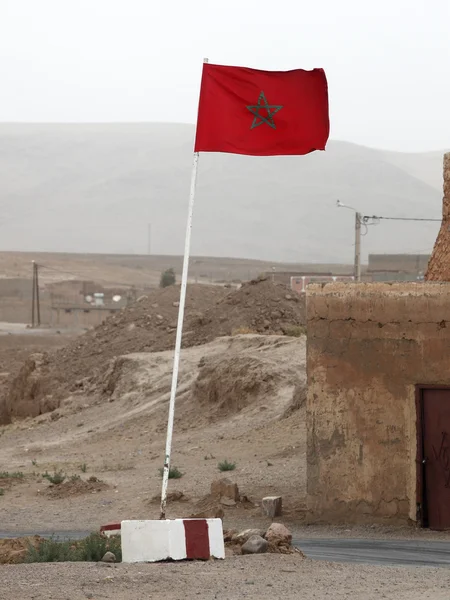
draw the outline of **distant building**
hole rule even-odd
[[[369,262],[365,279],[369,281],[422,281],[430,258],[430,254],[369,254]]]

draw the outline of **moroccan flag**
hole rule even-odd
[[[262,71],[243,67],[222,66],[206,63],[203,66],[195,146],[195,152],[223,152],[247,155],[304,155],[316,150],[324,150],[329,136],[328,94],[326,75],[323,70]]]

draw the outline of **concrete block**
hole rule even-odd
[[[206,560],[212,557],[222,560],[225,556],[222,523],[221,519],[176,519],[167,520],[123,521],[121,525],[122,553],[122,561],[126,563],[153,562],[168,560],[201,559]]]
[[[282,512],[282,496],[272,496],[270,497],[266,497],[262,499],[262,507],[264,512],[268,517],[272,519],[276,517],[281,516]]]

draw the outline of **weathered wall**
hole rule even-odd
[[[450,281],[450,153],[444,154],[444,194],[443,203],[442,222],[440,230],[433,249],[432,255],[429,262],[425,279],[431,281]]]
[[[415,384],[450,384],[450,284],[372,283],[368,284],[335,284],[309,286],[307,293],[307,361],[308,383],[307,412],[307,498],[309,519],[313,522],[374,522],[387,520],[404,521],[416,518],[416,429]]]

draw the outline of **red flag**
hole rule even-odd
[[[316,150],[324,150],[329,136],[328,93],[326,76],[323,70],[262,71],[243,67],[222,66],[206,63],[203,66],[195,146],[195,152],[223,152],[248,155],[304,155]]]

